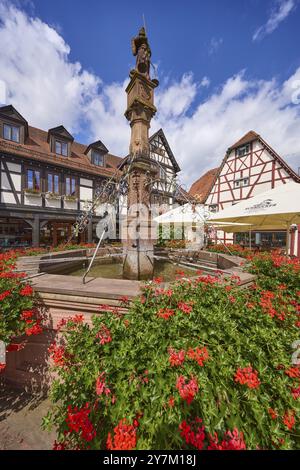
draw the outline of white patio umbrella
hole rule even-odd
[[[300,184],[291,182],[265,192],[254,197],[243,201],[212,215],[210,219],[211,223],[218,222],[225,222],[251,224],[251,230],[262,229],[276,230],[286,228],[292,224],[300,224]]]
[[[230,230],[237,226],[249,226],[249,224],[240,223],[224,222],[213,222],[212,217],[216,213],[209,212],[207,208],[202,204],[195,205],[188,203],[171,210],[164,213],[154,218],[154,221],[159,224],[191,224],[196,222],[199,223],[206,223],[210,225],[214,225],[217,229],[229,226]]]
[[[184,227],[186,231],[186,236],[192,240],[194,240],[198,248],[204,246],[204,225],[212,226],[216,231],[223,230],[229,226],[233,229],[236,225],[240,227],[241,223],[224,222],[216,223],[210,223],[211,214],[203,204],[192,204],[188,203],[171,210],[154,218],[154,221],[159,225],[166,225],[170,227],[171,225]],[[249,224],[245,224],[247,228]],[[198,230],[195,232],[195,227]]]
[[[204,205],[193,205],[188,203],[168,211],[154,218],[154,221],[160,224],[172,224],[170,223],[179,224],[191,224],[196,222],[199,223],[204,222],[210,215],[208,211]]]

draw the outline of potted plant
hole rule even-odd
[[[25,195],[32,196],[40,197],[41,195],[41,190],[36,188],[27,188],[24,190],[25,194]]]
[[[62,197],[58,194],[60,193],[52,192],[50,192],[50,191],[46,193],[45,196],[46,199],[51,199],[58,200]]]
[[[77,198],[76,195],[64,195],[64,200],[70,202],[77,202]]]

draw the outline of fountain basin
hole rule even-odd
[[[96,259],[88,275],[91,278],[124,279],[123,274],[123,264],[120,260],[120,256],[113,259]],[[170,282],[175,281],[178,276],[184,273],[186,277],[196,276],[197,269],[184,266],[180,264],[175,264],[168,260],[154,260],[154,278],[160,277],[163,278],[164,282]],[[71,270],[68,274],[72,276],[83,276],[86,270],[85,266],[80,268]]]

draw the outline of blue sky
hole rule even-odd
[[[217,86],[241,69],[246,69],[248,76],[263,79],[269,79],[277,75],[280,80],[286,79],[300,63],[300,50],[296,45],[300,43],[300,9],[295,1],[294,11],[283,21],[279,24],[277,30],[258,41],[253,41],[253,35],[260,26],[266,23],[277,3],[272,0],[155,0],[149,2],[118,0],[104,1],[100,0],[50,0],[33,0],[35,14],[49,24],[58,28],[65,40],[71,47],[70,59],[74,61],[79,60],[84,68],[93,71],[106,82],[123,80],[133,62],[130,47],[130,40],[142,23],[144,14],[153,52],[152,61],[159,66],[159,74],[179,80],[185,71],[193,71],[196,80],[200,80],[204,75],[210,77],[212,86]]]
[[[300,141],[299,137],[300,109],[300,50],[300,8],[298,0],[193,0],[112,1],[42,0],[8,2],[0,0],[0,39],[4,52],[0,57],[0,79],[6,83],[6,101],[14,104],[33,125],[45,128],[63,123],[80,141],[87,142],[99,137],[113,154],[127,154],[129,129],[124,117],[125,101],[124,89],[129,71],[135,62],[130,49],[130,39],[138,31],[144,14],[152,51],[152,60],[157,65],[158,77],[161,83],[157,93],[158,114],[153,123],[152,130],[163,127],[182,169],[182,179],[187,187],[204,171],[219,164],[228,146],[250,129],[256,130],[296,168],[300,165]]]

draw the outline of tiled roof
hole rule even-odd
[[[228,148],[231,150],[251,142],[259,138],[260,136],[256,132],[251,130],[251,131],[248,132],[234,144]]]
[[[194,199],[191,194],[190,194],[181,186],[180,185],[177,189],[175,199],[176,197],[176,201],[185,203],[190,202]]]
[[[189,195],[194,197],[195,199],[201,203],[205,203],[207,197],[209,193],[213,183],[218,173],[219,169],[219,167],[207,171],[204,175],[203,175],[196,181],[193,183],[189,191]]]
[[[28,126],[29,134],[25,141],[25,144],[21,144],[13,142],[0,138],[0,150],[7,153],[21,156],[25,158],[32,159],[42,162],[51,163],[55,165],[77,170],[96,175],[103,176],[112,176],[116,171],[116,169],[122,160],[122,158],[108,153],[105,157],[106,167],[102,167],[92,164],[88,156],[84,154],[86,146],[75,141],[71,144],[71,157],[60,156],[50,151],[49,143],[47,141],[48,132],[34,127]]]

